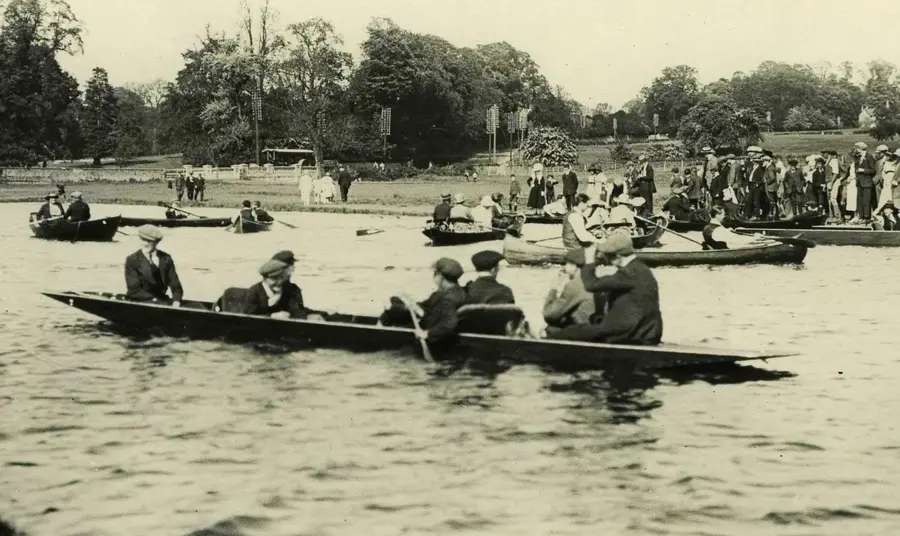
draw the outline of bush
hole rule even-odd
[[[612,160],[620,163],[635,159],[634,151],[631,145],[627,143],[620,141],[611,149],[610,153]]]
[[[392,166],[386,167],[385,171],[377,170],[373,166],[367,165],[353,166],[348,169],[354,179],[359,179],[371,181],[388,181],[411,178],[418,175],[422,172],[415,167],[403,165]]]
[[[786,116],[783,126],[784,130],[796,131],[817,130],[834,128],[835,124],[825,113],[820,110],[805,104],[790,108]]]
[[[683,143],[677,141],[675,142],[659,143],[651,144],[646,151],[650,160],[654,161],[671,160],[684,158],[688,153]]]
[[[559,128],[549,127],[541,127],[531,130],[522,147],[521,153],[525,159],[535,162],[539,162],[547,166],[559,166],[567,164],[576,164],[578,157],[577,148],[566,133]]]

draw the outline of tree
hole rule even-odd
[[[322,165],[326,152],[334,147],[347,126],[345,122],[335,119],[341,116],[341,99],[346,87],[352,63],[350,54],[340,51],[343,42],[331,23],[319,18],[315,18],[289,25],[287,57],[277,68],[277,82],[283,93],[282,103],[292,119],[289,124],[289,136],[300,139],[308,139],[315,154],[319,173],[323,172]]]
[[[869,63],[869,77],[865,86],[865,104],[874,111],[876,123],[871,132],[873,136],[880,140],[890,139],[897,134],[900,127],[900,91],[895,80],[896,68],[893,64],[883,61],[874,61]]]
[[[525,159],[551,166],[556,166],[576,163],[578,159],[577,147],[565,132],[560,129],[551,127],[540,127],[530,131],[522,147],[522,153]]]
[[[92,76],[87,85],[82,120],[86,145],[86,152],[93,160],[93,165],[100,165],[102,157],[111,156],[115,151],[118,144],[117,133],[118,111],[118,105],[114,90],[109,83],[107,73],[103,68],[93,68]]]
[[[79,156],[81,141],[78,121],[80,92],[76,80],[61,68],[56,57],[59,52],[73,52],[80,47],[81,27],[65,3],[59,0],[47,3],[36,0],[11,0],[4,11],[0,31],[0,163],[19,165],[31,165],[43,160],[68,156]]]
[[[775,130],[782,130],[788,112],[791,108],[805,104],[816,103],[822,83],[811,67],[804,65],[792,65],[768,61],[762,63],[751,75],[732,79],[733,89],[732,97],[738,107],[753,110],[755,114],[764,117],[771,111],[772,125]]]
[[[714,148],[722,146],[735,147],[743,147],[762,140],[759,119],[752,110],[739,108],[731,101],[718,97],[705,97],[692,108],[682,120],[678,133],[679,139],[689,148],[698,149],[706,144]]]
[[[153,147],[152,132],[145,129],[148,122],[147,117],[150,112],[144,103],[144,98],[136,92],[125,88],[114,88],[118,109],[115,135],[116,143],[114,153],[118,166],[126,165],[134,156],[142,156],[151,152]]]
[[[696,69],[686,65],[679,65],[665,68],[659,77],[655,78],[648,90],[645,98],[647,119],[651,121],[653,114],[659,114],[659,131],[674,135],[677,131],[681,120],[698,100],[699,86]]]
[[[829,116],[820,110],[808,105],[801,105],[790,109],[786,117],[783,125],[785,130],[793,131],[814,130],[827,129],[834,128],[835,124],[829,117]]]
[[[170,84],[162,79],[157,79],[151,82],[125,87],[139,96],[148,112],[144,114],[145,122],[143,128],[147,134],[151,145],[149,149],[151,154],[157,155],[161,154],[160,138],[161,124],[162,119],[161,114],[161,107],[170,89]]]

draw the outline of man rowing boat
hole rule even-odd
[[[308,319],[310,311],[305,307],[301,289],[290,280],[293,270],[293,264],[274,258],[262,265],[258,270],[263,279],[247,289],[240,312],[244,314],[255,315],[262,315],[278,319],[286,319],[293,318]],[[293,260],[293,253],[285,252],[290,254],[290,260]]]
[[[138,236],[142,242],[142,248],[127,257],[125,262],[126,298],[135,301],[159,301],[169,303],[176,307],[180,306],[183,295],[183,290],[172,256],[158,249],[158,244],[163,238],[162,232],[154,226],[144,225],[138,229]],[[171,289],[171,301],[167,293]]]
[[[460,264],[455,260],[448,258],[441,258],[433,264],[433,278],[437,288],[425,301],[417,303],[409,296],[393,297],[380,318],[380,324],[387,326],[401,326],[410,324],[410,311],[420,318],[421,338],[431,344],[439,344],[451,341],[456,332],[459,321],[457,310],[465,304],[466,296],[464,289],[459,286],[458,281],[464,272]]]
[[[274,218],[264,209],[261,207],[261,203],[258,201],[254,201],[252,204],[251,214],[254,221],[267,223],[268,222],[273,222]]]
[[[567,251],[584,248],[596,243],[597,239],[586,229],[587,219],[585,214],[590,198],[584,193],[576,195],[574,199],[575,205],[563,220],[562,237],[563,244]]]
[[[165,215],[166,219],[186,219],[187,215],[182,212],[183,211],[176,210],[180,208],[180,204],[178,201],[174,201],[166,210]]]
[[[75,200],[70,204],[66,210],[65,215],[66,220],[73,222],[81,222],[91,220],[91,214],[89,205],[84,200],[81,192],[77,191],[72,193],[72,198]]]
[[[252,207],[252,203],[248,200],[243,200],[241,208],[239,213],[233,220],[233,225],[237,225],[241,220],[250,221],[250,222],[255,221],[253,216]]]
[[[570,338],[570,333],[585,329],[580,326],[587,326],[600,320],[596,316],[598,311],[602,319],[605,302],[604,298],[597,304],[597,298],[603,298],[602,294],[592,294],[585,289],[581,274],[582,267],[586,264],[584,249],[577,249],[566,252],[565,257],[566,262],[561,273],[557,286],[551,290],[545,300],[542,313],[547,326],[546,331],[547,339],[563,339]]]
[[[486,250],[475,254],[471,260],[477,272],[476,277],[465,286],[466,298],[465,304],[514,304],[515,300],[512,290],[507,286],[497,282],[500,262],[504,260],[504,256],[500,253],[492,250]]]
[[[710,248],[714,250],[731,249],[772,244],[776,242],[756,236],[749,236],[737,234],[725,227],[723,223],[726,216],[724,208],[720,207],[714,207],[709,210],[711,222],[705,226],[702,232],[704,243],[704,249]]]

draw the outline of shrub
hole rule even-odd
[[[613,161],[620,163],[635,159],[634,151],[631,145],[622,141],[618,141],[614,147],[610,150],[610,154]]]
[[[659,143],[651,144],[646,151],[650,160],[655,161],[680,159],[688,155],[688,153],[683,143],[676,141],[677,142]]]
[[[578,157],[577,148],[566,133],[559,128],[549,127],[541,127],[531,130],[522,147],[522,154],[525,159],[549,166],[559,166],[567,164],[576,164]]]

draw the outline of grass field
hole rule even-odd
[[[349,203],[303,206],[300,202],[299,191],[294,184],[271,184],[261,181],[225,181],[208,183],[205,202],[201,204],[184,200],[182,207],[189,211],[192,205],[222,208],[237,208],[244,199],[257,200],[270,209],[278,212],[299,211],[387,214],[396,215],[430,215],[442,193],[463,193],[469,205],[474,206],[482,196],[498,192],[504,194],[504,206],[509,190],[509,181],[504,177],[481,178],[477,183],[467,182],[461,177],[424,177],[428,180],[380,182],[357,182],[350,188]],[[172,202],[175,194],[161,182],[133,183],[97,181],[79,187],[88,203],[131,205],[155,205],[161,202]],[[49,185],[0,185],[0,202],[34,202],[36,210],[43,201],[43,196],[51,189]],[[657,174],[658,193],[653,201],[658,208],[669,194],[670,174],[662,171]],[[586,176],[581,176],[582,190],[587,186]],[[525,200],[520,197],[520,208],[524,208]],[[527,186],[521,178],[520,183],[524,191]],[[561,186],[557,186],[557,193],[561,193]]]

